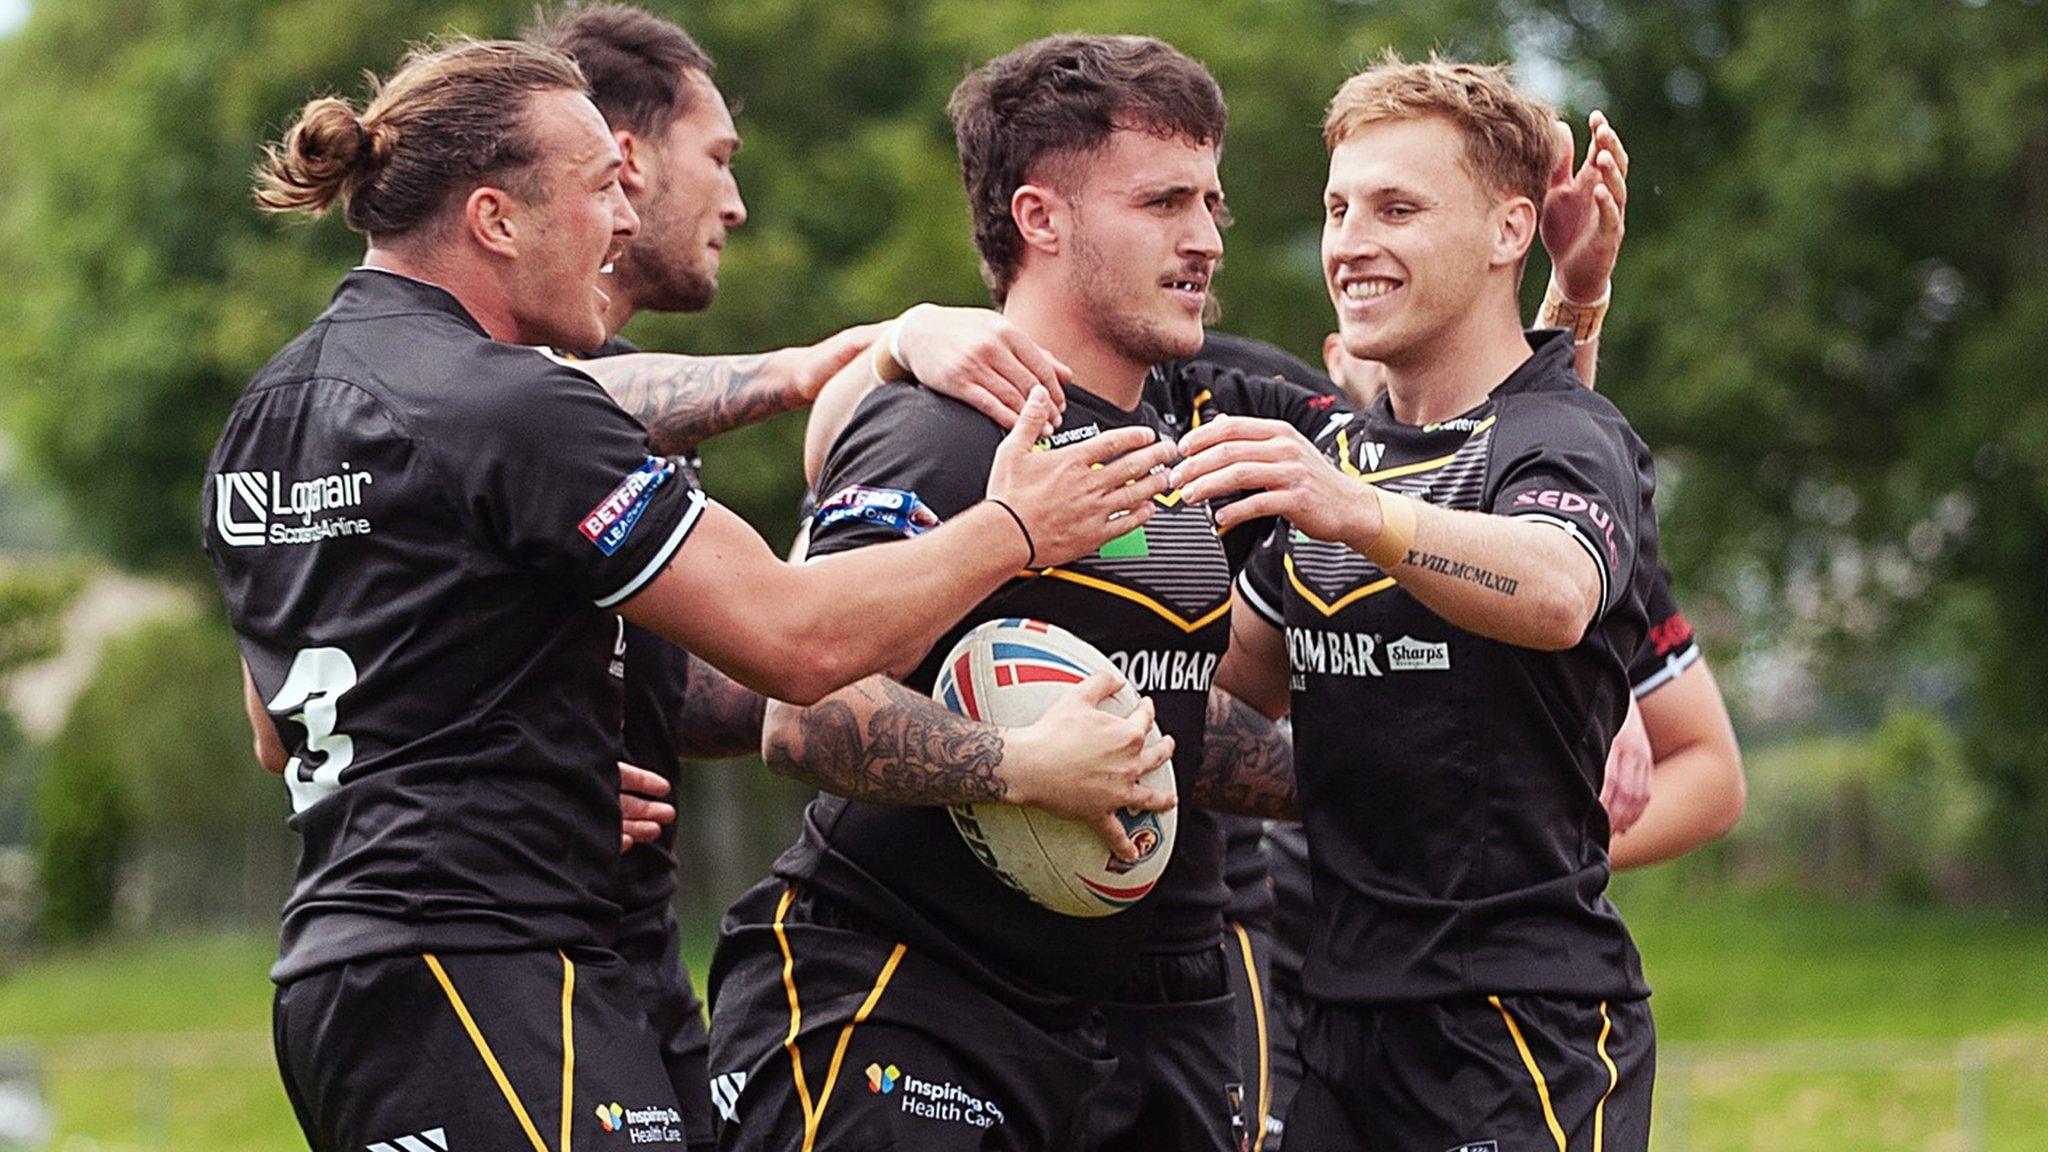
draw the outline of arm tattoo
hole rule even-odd
[[[1271,720],[1219,688],[1209,693],[1202,761],[1194,779],[1186,782],[1190,800],[1203,807],[1235,813],[1283,819],[1299,819],[1299,806],[1291,742]]]
[[[1406,563],[1423,569],[1475,584],[1509,597],[1515,596],[1519,580],[1483,569],[1471,564],[1416,550],[1410,550],[1405,559]]]
[[[618,404],[645,424],[656,451],[671,453],[685,451],[716,435],[757,422],[800,406],[794,391],[768,369],[772,352],[745,355],[702,357],[642,354],[622,359],[609,367],[603,359],[578,366],[596,377]]]
[[[676,721],[676,735],[682,759],[731,759],[752,756],[759,751],[766,702],[765,698],[733,680],[692,654],[686,689]]]
[[[954,714],[934,701],[889,679],[863,681],[804,710],[794,724],[795,733],[779,732],[770,740],[765,759],[772,769],[848,798],[871,802],[913,805],[1000,801],[1007,795],[1007,784],[998,774],[1005,745],[999,728]]]

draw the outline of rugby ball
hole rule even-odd
[[[1114,857],[1091,826],[1040,809],[1003,803],[951,805],[952,822],[972,852],[1007,885],[1049,910],[1078,917],[1114,915],[1138,902],[1155,887],[1171,856],[1177,826],[1176,811],[1150,812],[1125,809],[1116,815],[1139,850],[1139,859],[1128,864]],[[950,652],[934,682],[933,697],[958,714],[1007,727],[1026,726],[1039,718],[1061,696],[1094,672],[1116,670],[1099,650],[1065,630],[1042,621],[1014,618],[986,622],[969,631]],[[1107,712],[1126,717],[1142,702],[1139,694],[1127,684],[1102,705]],[[1173,792],[1175,784],[1171,762],[1156,767],[1142,780],[1148,787]]]

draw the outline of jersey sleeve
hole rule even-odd
[[[1528,402],[1503,412],[1496,438],[1499,480],[1488,508],[1496,514],[1543,523],[1567,532],[1595,563],[1601,580],[1600,618],[1631,592],[1639,546],[1638,529],[1653,483],[1648,453],[1618,414],[1554,395],[1527,398]]]
[[[1275,521],[1264,539],[1253,548],[1237,577],[1236,587],[1244,603],[1272,626],[1284,629],[1284,566],[1287,541],[1286,534],[1291,530],[1286,521]]]
[[[480,387],[443,407],[429,438],[461,504],[465,520],[484,548],[513,568],[548,572],[600,607],[614,607],[640,590],[670,561],[700,519],[706,500],[690,473],[651,451],[645,430],[584,373],[531,352],[531,363],[515,362],[506,369],[515,378],[504,386]],[[507,347],[496,355],[509,358],[524,351]]]
[[[819,557],[877,543],[920,535],[979,502],[985,493],[988,468],[1003,431],[973,410],[911,384],[889,384],[876,389],[857,407],[820,470],[816,507],[810,516],[806,556]]]
[[[1702,656],[1693,628],[1680,609],[1671,586],[1669,572],[1660,563],[1651,575],[1647,599],[1649,631],[1643,645],[1630,665],[1629,678],[1634,696],[1639,699],[1649,695],[1674,679]]]

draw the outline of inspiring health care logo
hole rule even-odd
[[[876,1062],[865,1068],[870,1094],[878,1096],[888,1096],[900,1093],[900,1110],[913,1116],[942,1123],[960,1123],[985,1130],[1000,1125],[1005,1121],[1003,1110],[994,1102],[971,1093],[957,1083],[922,1079],[904,1072],[892,1062],[886,1065]]]
[[[683,1138],[681,1114],[675,1108],[659,1106],[629,1110],[615,1101],[595,1107],[595,1112],[605,1133],[625,1132],[632,1144],[655,1143],[679,1143]]]

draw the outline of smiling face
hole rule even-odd
[[[696,312],[708,307],[716,294],[718,269],[729,230],[743,224],[747,214],[731,166],[741,142],[722,94],[703,72],[686,73],[687,109],[657,137],[637,137],[630,193],[641,220],[641,231],[629,247],[619,269],[635,308],[675,312]]]
[[[1224,206],[1215,146],[1119,128],[1103,147],[1082,158],[1068,160],[1074,176],[1064,182],[1069,234],[1059,272],[1080,316],[1087,318],[1098,336],[1127,360],[1142,365],[1193,355],[1201,348],[1209,284],[1223,250],[1218,220]]]
[[[1463,135],[1446,119],[1424,117],[1373,122],[1359,128],[1332,149],[1326,197],[1321,257],[1344,348],[1354,357],[1380,361],[1396,369],[1438,354],[1442,344],[1504,278],[1511,296],[1517,256],[1503,259],[1502,218],[1510,203],[1484,187],[1465,165]]]
[[[638,220],[619,185],[620,152],[601,115],[586,97],[577,92],[557,91],[536,95],[528,109],[537,154],[532,180],[537,196],[517,201],[517,255],[513,266],[510,308],[517,342],[573,349],[595,348],[607,338],[605,314],[610,301],[605,288],[611,265],[637,230]]]

